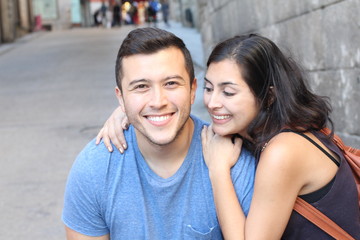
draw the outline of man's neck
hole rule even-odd
[[[158,175],[163,178],[167,178],[172,176],[181,166],[189,150],[194,130],[194,124],[193,119],[189,118],[182,129],[174,140],[174,141],[166,145],[157,145],[151,142],[147,139],[143,141],[138,141],[138,145],[141,152],[145,160],[151,169]]]

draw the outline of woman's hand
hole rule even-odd
[[[231,167],[237,162],[241,149],[242,143],[242,139],[236,138],[232,141],[231,137],[223,137],[214,133],[211,126],[207,127],[205,126],[202,131],[202,136],[203,154],[207,165],[209,169],[209,173],[213,191],[217,214],[222,232],[225,239],[244,239],[245,233],[245,216],[239,202],[232,181],[230,171]]]
[[[96,144],[99,144],[102,138],[105,145],[111,153],[113,150],[111,143],[111,142],[117,147],[122,154],[127,147],[127,146],[123,131],[124,130],[128,128],[128,120],[126,115],[121,109],[121,107],[117,107],[111,115],[107,120],[102,128],[99,132],[96,138]]]
[[[231,137],[223,137],[218,135],[213,132],[211,124],[210,127],[204,126],[202,132],[202,139],[203,153],[205,161],[209,169],[210,173],[224,171],[229,171],[232,166],[236,163],[241,152],[242,140],[241,138],[236,138],[232,141]]]

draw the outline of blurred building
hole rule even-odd
[[[92,22],[92,17],[90,11],[90,0],[0,0],[0,43],[12,42],[18,38],[30,32],[42,30],[60,30],[78,26],[85,27],[91,26]]]
[[[31,0],[0,0],[0,42],[11,42],[15,40],[15,39],[24,35],[31,31],[32,31],[34,25],[34,21],[31,4]]]

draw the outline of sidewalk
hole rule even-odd
[[[0,46],[0,147],[2,167],[0,169],[0,239],[15,240],[41,239],[52,240],[64,240],[65,235],[61,217],[65,184],[69,170],[78,153],[96,134],[106,119],[118,104],[114,92],[115,83],[114,70],[116,54],[122,40],[133,27],[125,26],[117,29],[88,28],[30,34],[14,43]],[[193,107],[193,113],[201,117],[207,115],[203,108],[202,93],[204,71],[200,35],[193,29],[184,28],[176,23],[171,23],[172,27],[168,29],[184,40],[194,58],[198,87],[196,101]]]

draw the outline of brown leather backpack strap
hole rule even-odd
[[[314,207],[313,206],[302,199],[298,197],[297,198],[294,206],[294,210],[300,214],[325,232],[331,236],[336,239],[347,240],[356,240],[351,236],[344,230],[329,218]]]

